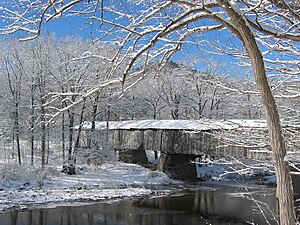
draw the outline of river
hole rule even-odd
[[[16,210],[0,214],[0,224],[3,225],[178,225],[204,225],[208,224],[219,225],[266,224],[276,224],[275,189],[273,188],[261,186],[250,186],[238,185],[202,184],[200,185],[186,185],[179,187],[164,187],[164,190],[157,190],[157,192],[168,192],[168,194],[148,196],[148,197],[105,201],[88,203],[66,203],[63,205],[56,205],[32,206],[21,211]]]

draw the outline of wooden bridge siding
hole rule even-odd
[[[109,133],[109,141],[112,147],[118,149],[150,149],[156,151],[160,151],[169,154],[194,154],[192,155],[209,154],[216,155],[216,151],[217,141],[213,136],[205,132],[200,132],[194,133],[175,130],[120,130],[110,130]]]
[[[144,142],[144,133],[137,130],[128,132],[127,130],[111,130],[113,131],[109,131],[109,141],[112,145],[113,148],[120,149],[135,149],[137,150],[141,148],[143,146],[141,146]]]
[[[226,146],[222,147],[218,147],[216,150],[216,155],[221,156],[231,156],[239,158],[253,158],[250,153],[251,148],[248,148],[240,146]]]
[[[206,154],[223,157],[226,156],[231,156],[239,158],[271,159],[271,153],[265,152],[258,152],[259,148],[252,147],[232,146],[221,146],[224,144],[218,139],[211,135],[207,131],[199,132],[186,132],[178,130],[104,130],[92,132],[82,131],[81,146],[83,147],[87,147],[87,140],[89,136],[92,136],[92,146],[98,148],[108,148],[106,147],[122,150],[122,149],[141,150],[152,150],[164,152],[167,154],[186,154],[197,155]],[[108,133],[108,143],[105,141]]]
[[[197,155],[206,154],[223,157],[226,156],[231,156],[241,158],[255,158],[266,159],[270,158],[270,154],[265,153],[261,154],[253,152],[254,148],[247,148],[239,146],[229,146],[217,147],[222,145],[221,141],[206,131],[202,132],[186,132],[178,130],[105,130],[96,132],[93,136],[93,143],[94,147],[100,147],[107,146],[120,150],[125,149],[137,150],[139,149],[160,151],[169,154],[186,154]],[[105,142],[107,133],[108,131],[108,145]],[[86,145],[85,141],[81,144]]]
[[[162,132],[159,130],[145,130],[144,133],[144,149],[147,150],[151,150],[160,151],[162,150],[163,138],[163,132]]]

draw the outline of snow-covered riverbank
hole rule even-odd
[[[78,165],[76,169],[76,175],[67,175],[61,172],[62,167],[49,167],[44,170],[40,168],[20,166],[18,164],[0,163],[0,213],[12,209],[21,209],[38,204],[44,206],[51,203],[58,204],[65,204],[68,202],[83,202],[98,201],[108,199],[143,196],[154,194],[155,189],[164,185],[181,185],[182,182],[170,179],[165,173],[151,170],[138,165],[124,163],[116,160],[108,161],[99,166]],[[246,183],[270,183],[275,184],[274,176],[266,177],[269,174],[265,172],[266,164],[262,162],[255,167],[249,160],[247,163],[231,159],[211,162],[207,162],[197,167],[198,176],[205,179],[223,183],[225,181],[240,181],[244,184],[243,180],[246,179]]]
[[[57,203],[79,201],[96,201],[106,199],[149,195],[153,193],[150,187],[158,185],[166,185],[180,183],[170,179],[166,174],[159,172],[150,170],[137,165],[127,164],[120,162],[105,163],[98,167],[92,167],[85,165],[79,166],[76,175],[67,175],[59,172],[59,169],[49,168],[44,171],[32,168],[23,169],[16,165],[11,166],[5,165],[2,169],[0,184],[0,212],[14,208],[21,209],[33,204],[38,204]]]

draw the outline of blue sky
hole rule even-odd
[[[43,24],[41,34],[46,36],[50,34],[55,33],[55,37],[59,38],[66,36],[79,36],[86,40],[90,40],[92,37],[95,38],[99,36],[98,29],[105,30],[107,26],[100,27],[98,21],[93,27],[93,36],[90,35],[91,27],[87,23],[91,21],[86,20],[82,17],[78,16],[68,17],[64,16],[61,18],[55,19],[49,22]],[[191,66],[195,63],[189,60],[194,57],[194,59],[198,57],[199,64],[194,64],[195,67],[199,70],[208,70],[204,67],[203,63],[210,61],[215,64],[228,64],[228,69],[235,66],[233,64],[237,62],[237,60],[230,56],[223,54],[219,54],[213,55],[209,49],[201,49],[194,45],[189,44],[183,46],[182,51],[175,53],[171,59],[171,60],[175,61],[179,61],[187,64]],[[238,40],[231,37],[229,42],[228,35],[230,36],[230,33],[218,32],[206,33],[204,37],[213,42],[217,43],[218,40],[223,43],[228,41],[226,44],[230,44],[235,43],[238,45],[240,45]],[[107,19],[112,19],[113,15],[105,12],[104,17]],[[27,35],[23,33],[15,33],[17,34],[8,37],[18,37],[18,35]],[[220,67],[222,71],[217,72],[226,72],[224,66]],[[104,39],[108,42],[111,36]],[[125,10],[131,10],[130,8]],[[124,21],[120,21],[123,23]],[[1,27],[1,20],[0,25]]]
[[[70,36],[74,36],[78,35],[83,37],[84,39],[88,38],[88,33],[87,35],[86,31],[81,28],[85,25],[83,20],[81,18],[75,17],[64,17],[66,18],[53,20],[49,22],[44,24],[41,35],[46,35],[51,33],[55,33],[57,37]]]
[[[210,63],[215,65],[219,64],[219,71],[216,70],[216,72],[223,73],[228,73],[227,69],[232,71],[232,68],[235,68],[234,72],[236,76],[241,76],[237,74],[245,74],[246,70],[248,74],[249,68],[241,68],[237,71],[235,65],[238,60],[230,56],[223,54],[216,54],[218,55],[211,54],[209,55],[208,49],[199,49],[197,46],[189,44],[190,45],[183,45],[182,50],[174,54],[171,59],[173,61],[182,62],[190,66],[194,66],[197,70],[206,71],[209,69],[203,67],[209,66]],[[85,40],[90,41],[91,39],[90,31],[91,29],[86,20],[82,18],[78,17],[66,17],[54,20],[43,25],[42,35],[46,35],[51,33],[55,33],[55,37],[59,38],[66,36],[80,36]],[[206,38],[211,40],[214,39],[223,42],[227,41],[227,37],[222,34],[215,34],[218,32],[207,33]],[[191,61],[192,58],[196,60],[197,57],[199,64],[193,64]],[[236,45],[240,45],[239,41],[235,38],[231,36]],[[94,30],[93,38],[97,37],[98,33]],[[100,30],[99,23],[93,26]],[[105,25],[101,28],[105,29]],[[228,66],[224,66],[225,63]]]

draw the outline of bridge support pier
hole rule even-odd
[[[158,163],[157,169],[164,172],[169,176],[174,179],[189,181],[195,181],[197,180],[197,176],[196,167],[194,163],[191,162],[194,161],[197,156],[193,155],[185,154],[171,154],[161,153],[160,158],[159,165]]]
[[[119,160],[128,163],[139,164],[143,165],[148,163],[148,160],[146,154],[144,150],[140,150],[126,149],[127,150],[123,150],[119,151]]]

